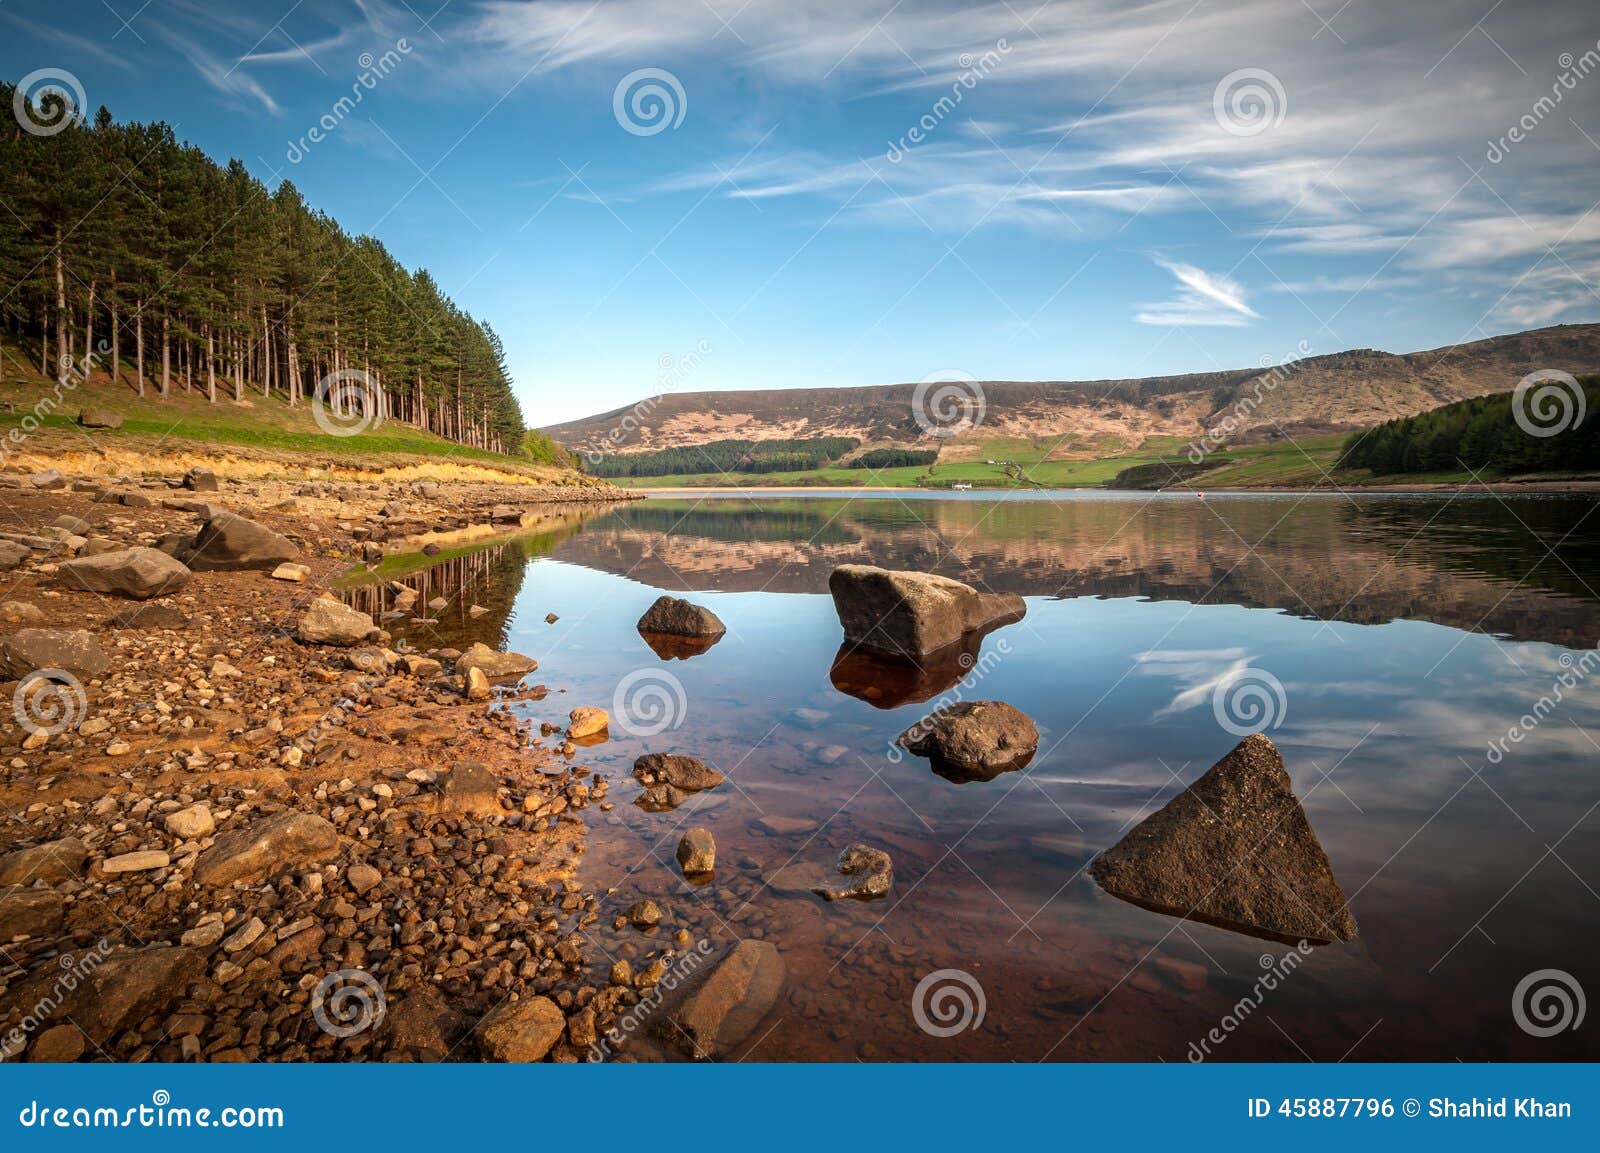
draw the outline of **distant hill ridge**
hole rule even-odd
[[[1110,448],[1130,448],[1155,435],[1195,440],[1231,421],[1233,443],[1351,430],[1422,412],[1449,402],[1510,389],[1528,372],[1554,368],[1577,375],[1600,371],[1600,323],[1555,326],[1403,355],[1368,348],[1308,356],[1281,365],[1156,377],[1071,382],[982,381],[984,410],[982,425],[947,442],[947,457],[990,438],[1062,438],[1061,459],[1095,457]],[[630,452],[695,445],[732,438],[759,440],[818,436],[855,436],[866,445],[932,443],[912,410],[915,382],[889,385],[668,393],[629,406],[543,429],[561,445],[580,451]]]

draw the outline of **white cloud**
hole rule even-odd
[[[1138,323],[1160,326],[1242,326],[1261,316],[1245,302],[1243,287],[1226,275],[1210,273],[1193,265],[1155,257],[1156,263],[1174,275],[1178,283],[1177,297],[1170,301],[1142,306],[1134,318]]]

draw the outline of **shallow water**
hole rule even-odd
[[[611,813],[589,808],[585,883],[617,889],[603,911],[596,958],[638,956],[645,937],[608,929],[612,915],[649,895],[697,937],[765,936],[780,948],[789,972],[779,1004],[739,1051],[752,1059],[1192,1059],[1558,1059],[1600,1056],[1593,1026],[1537,1038],[1517,1025],[1512,991],[1530,971],[1560,969],[1590,991],[1600,989],[1600,687],[1597,503],[1559,497],[1074,494],[998,499],[978,493],[935,498],[837,496],[653,499],[608,511],[554,511],[534,534],[428,568],[390,571],[452,606],[410,634],[427,646],[483,639],[539,658],[541,678],[568,691],[519,708],[558,724],[575,704],[610,707],[613,738],[577,758],[613,782]],[[1218,760],[1252,727],[1216,688],[1230,674],[1267,686],[1265,719],[1360,926],[1357,940],[1297,954],[1292,947],[1145,910],[1101,893],[1086,864]],[[825,584],[834,565],[854,561],[936,572],[1028,598],[1027,619],[989,635],[964,665],[912,681],[837,659],[842,637]],[[1038,722],[1041,751],[1024,770],[959,784],[892,748],[893,737],[926,713],[929,699],[1006,699]],[[888,850],[896,877],[886,900],[836,903],[773,891],[764,880],[788,862],[828,862],[854,842]],[[723,770],[729,781],[668,814],[639,810],[631,761],[644,751],[690,752]],[[665,660],[633,628],[662,590],[711,607],[729,633],[702,655]],[[917,983],[937,970],[961,970],[984,1007],[981,1023],[946,1037],[921,1027],[913,1011]],[[712,883],[687,885],[672,859],[679,834],[693,824],[715,833],[719,864]],[[767,835],[761,817],[815,821],[812,832]],[[1562,697],[1530,726],[1519,720],[1555,691]],[[378,611],[381,593],[352,593]]]

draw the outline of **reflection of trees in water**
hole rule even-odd
[[[1600,518],[1591,499],[1374,498],[1253,496],[1204,501],[1166,496],[1119,500],[942,501],[906,499],[713,500],[701,510],[684,501],[649,502],[596,521],[560,549],[561,558],[663,587],[824,593],[832,567],[849,561],[940,573],[997,591],[1027,595],[1137,597],[1280,609],[1302,617],[1371,624],[1409,618],[1569,645],[1593,645],[1600,630],[1596,596],[1585,587],[1600,552]]]
[[[820,502],[762,501],[760,509],[742,504],[738,507],[698,506],[692,502],[652,500],[628,506],[613,513],[612,520],[634,531],[688,536],[727,542],[804,540],[819,544],[855,543],[860,537],[848,524],[835,519],[819,509]]]

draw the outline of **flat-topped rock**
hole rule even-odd
[[[650,786],[665,784],[686,792],[693,792],[716,787],[725,781],[724,775],[692,756],[677,754],[652,753],[637,758],[633,767],[633,776],[643,785]]]
[[[889,570],[867,565],[841,565],[830,574],[829,586],[847,643],[910,658],[924,657],[961,642],[966,635],[1022,619],[1027,609],[1021,597],[1009,594],[983,593],[959,581],[932,574]]]
[[[0,639],[0,679],[19,679],[37,670],[60,669],[81,677],[99,677],[110,671],[111,660],[96,638],[86,630],[30,628],[19,630]]]
[[[691,980],[689,992],[664,1012],[658,1031],[663,1038],[686,1055],[703,1060],[722,1056],[750,1036],[776,1003],[785,981],[786,967],[778,949],[767,940],[738,940],[699,981]]]
[[[358,645],[376,637],[381,632],[370,616],[328,596],[321,596],[312,601],[297,627],[297,636],[302,642],[347,647]]]
[[[262,525],[231,512],[213,511],[196,536],[191,547],[179,558],[195,571],[272,570],[299,555],[300,547],[284,536]]]
[[[93,592],[118,595],[143,600],[176,592],[188,583],[192,572],[188,567],[167,553],[148,547],[103,552],[62,562],[57,569],[57,579],[71,587]]]
[[[468,669],[476,668],[492,681],[522,675],[537,670],[538,662],[521,654],[497,651],[480,642],[475,642],[455,660],[455,667],[458,675],[465,675]]]
[[[1094,861],[1090,873],[1108,893],[1149,909],[1279,941],[1323,943],[1352,940],[1358,932],[1344,893],[1292,787],[1280,755],[1270,739],[1260,734],[1248,737],[1195,782]]]
[[[330,860],[338,851],[338,835],[333,825],[319,816],[290,810],[260,819],[244,828],[223,833],[196,860],[194,875],[197,884],[224,886],[240,882],[252,883],[267,879],[281,871]]]
[[[663,595],[656,600],[638,621],[637,628],[641,633],[653,633],[673,636],[707,638],[720,636],[727,630],[722,621],[710,610],[680,598]]]

